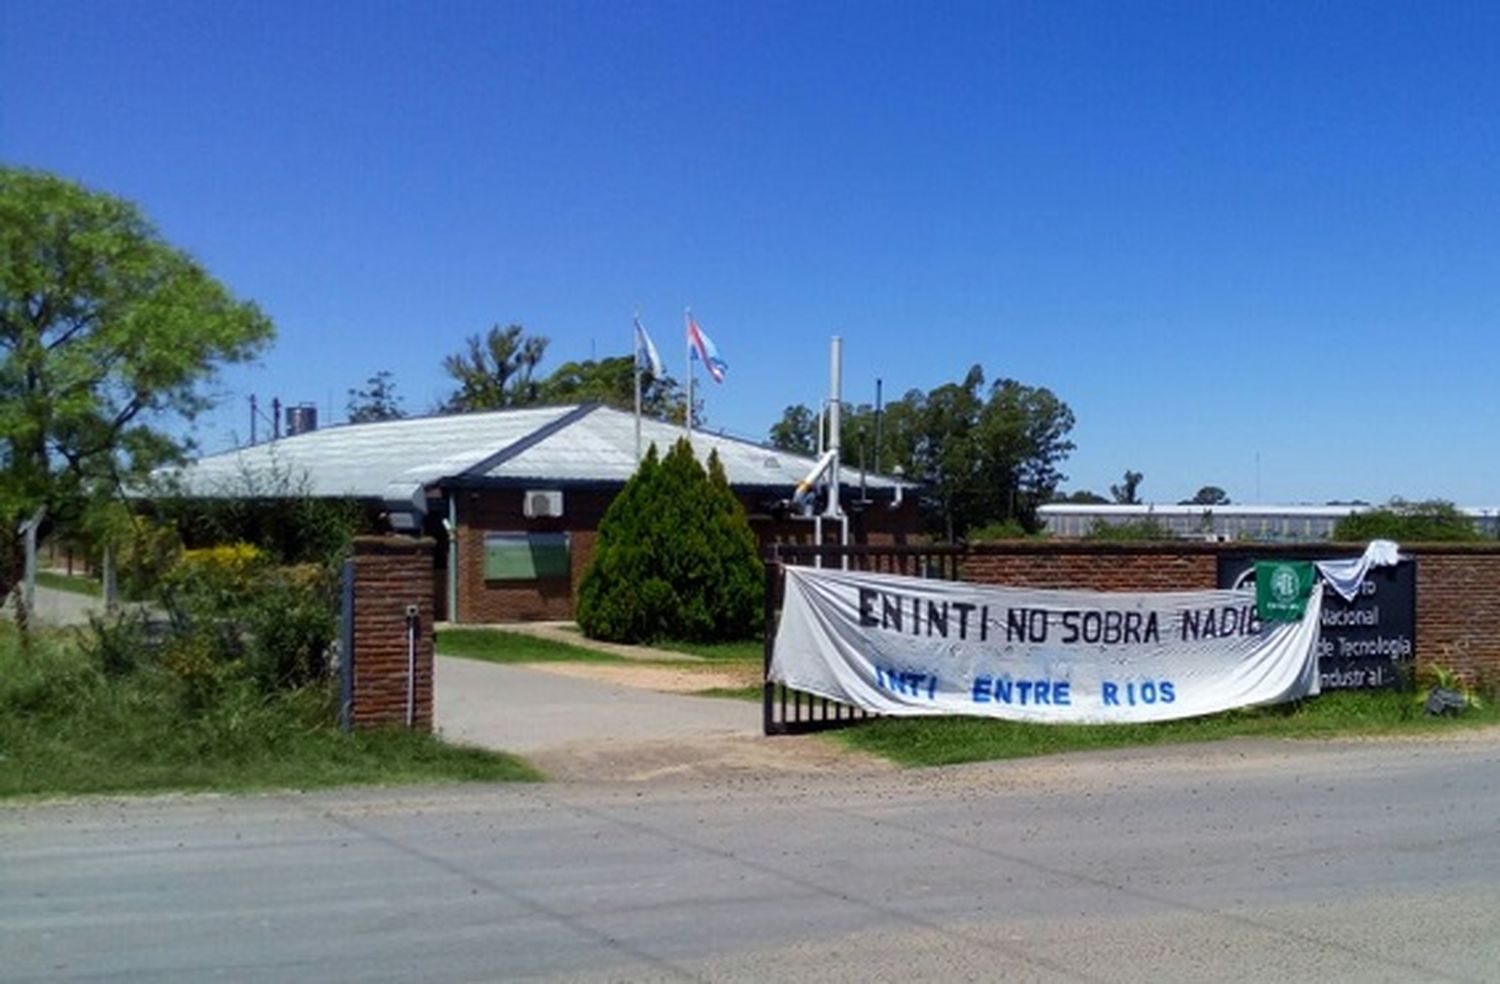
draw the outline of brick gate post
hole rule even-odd
[[[434,540],[398,537],[359,537],[354,540],[352,558],[352,616],[345,616],[352,625],[352,643],[349,660],[348,722],[354,727],[409,726],[430,732],[432,724],[434,590],[432,572]]]

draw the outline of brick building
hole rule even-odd
[[[574,589],[592,555],[598,524],[610,502],[637,468],[635,416],[597,403],[396,420],[330,427],[203,458],[176,475],[186,494],[201,497],[272,497],[294,495],[350,499],[366,504],[391,530],[434,538],[434,595],[438,617],[468,623],[569,618],[572,614]],[[701,460],[715,451],[762,544],[814,541],[814,524],[779,507],[814,466],[814,460],[741,439],[698,431],[692,441]],[[903,543],[915,536],[919,523],[915,500],[898,481],[845,467],[842,484],[852,543]],[[684,434],[683,428],[650,419],[640,421],[642,448],[654,443],[662,453]],[[825,524],[824,541],[836,542],[838,531]]]

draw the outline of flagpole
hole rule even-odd
[[[688,335],[688,327],[691,322],[691,309],[686,307],[684,321],[684,335],[687,351],[687,372],[686,395],[687,403],[685,415],[686,436],[691,445],[693,422],[693,384],[694,380],[693,367],[693,348],[691,340]]]
[[[643,340],[639,320],[639,308],[636,309],[633,331],[634,393],[635,415],[635,451],[637,463],[641,462],[642,424],[642,386],[641,382],[642,370],[640,357]]]

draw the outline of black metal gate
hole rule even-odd
[[[798,734],[849,726],[875,716],[863,709],[789,688],[770,679],[770,668],[783,595],[784,569],[787,565],[818,566],[959,581],[966,548],[951,546],[819,546],[783,544],[772,547],[765,561],[765,623],[763,689],[763,731],[765,735]]]

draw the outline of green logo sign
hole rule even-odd
[[[1305,561],[1271,561],[1256,563],[1257,612],[1261,621],[1296,621],[1302,618],[1313,587],[1315,576],[1313,563]]]

